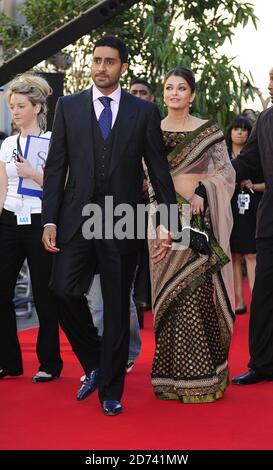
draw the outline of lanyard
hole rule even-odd
[[[21,158],[23,158],[23,154],[22,149],[20,143],[20,138],[21,134],[18,134],[17,139],[17,158],[16,156],[17,162],[21,162]],[[42,131],[41,129],[39,135],[40,136],[42,132]],[[24,197],[22,193],[22,195],[22,200]]]
[[[17,162],[21,162],[20,158],[23,158],[23,154],[22,149],[20,144],[20,140],[21,134],[18,134],[17,139]],[[38,137],[40,137],[40,136],[42,132],[42,130],[40,130]]]
[[[20,143],[20,134],[18,134],[17,141],[17,162],[20,162],[21,161],[20,158],[23,158],[23,154]]]

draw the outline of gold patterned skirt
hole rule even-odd
[[[186,403],[197,403],[212,402],[222,397],[225,389],[228,384],[228,370],[226,353],[221,336],[221,332],[214,301],[214,286],[212,280],[208,279],[193,292],[177,303],[168,313],[167,318],[162,322],[156,343],[156,348],[152,368],[152,382],[156,396],[161,399],[169,400],[174,399]]]
[[[228,373],[228,355],[234,319],[234,314],[222,278],[221,269],[230,261],[216,241],[207,222],[206,229],[210,239],[210,243],[212,252],[210,256],[198,254],[189,248],[182,251],[170,251],[164,259],[158,264],[150,263],[154,318],[154,327],[156,343],[156,348],[152,366],[152,383],[156,396],[161,399],[169,400],[173,399],[179,400],[183,403],[209,403],[221,398],[229,382]],[[151,255],[153,252],[152,244],[150,245]]]

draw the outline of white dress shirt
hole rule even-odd
[[[121,89],[120,84],[117,89],[111,94],[107,96],[113,100],[110,103],[110,105],[112,113],[112,129],[113,127],[117,117],[121,95]],[[93,104],[97,120],[99,120],[100,115],[104,108],[103,104],[100,102],[99,98],[106,95],[102,94],[94,84],[92,88],[93,94]]]
[[[117,88],[112,94],[106,96],[108,96],[113,100],[110,102],[110,106],[112,111],[112,124],[111,129],[114,125],[117,117],[121,95],[121,88],[119,84]],[[99,120],[100,115],[104,108],[103,104],[101,103],[99,99],[101,96],[105,96],[98,89],[94,84],[92,88],[93,96],[92,95],[93,104],[97,120]],[[48,223],[43,226],[55,226],[56,228],[56,225],[52,223]]]

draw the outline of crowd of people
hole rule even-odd
[[[121,39],[105,35],[94,45],[91,72],[93,85],[87,90],[60,98],[57,103],[52,133],[46,130],[46,101],[52,90],[44,78],[28,72],[17,77],[9,84],[6,95],[13,121],[19,132],[9,137],[4,136],[0,151],[0,377],[23,375],[22,356],[17,334],[13,297],[17,278],[24,260],[28,262],[39,324],[37,344],[38,370],[32,382],[47,382],[60,376],[62,369],[58,324],[62,327],[84,372],[76,398],[82,401],[97,389],[101,408],[107,417],[120,414],[126,372],[131,371],[141,351],[140,329],[143,325],[144,311],[152,307],[154,318],[155,350],[151,373],[153,390],[157,398],[185,403],[209,403],[221,398],[229,382],[228,354],[236,314],[246,313],[242,269],[246,272],[252,295],[250,323],[250,360],[248,372],[232,380],[234,384],[249,384],[273,379],[273,286],[273,221],[271,217],[273,140],[272,136],[273,108],[264,109],[253,125],[245,115],[237,116],[230,126],[226,138],[214,119],[196,117],[190,111],[197,92],[193,71],[180,65],[165,75],[163,97],[167,115],[161,119],[151,86],[144,78],[134,79],[128,93],[120,87],[120,80],[128,68],[128,49]],[[122,236],[114,229],[111,237],[105,235],[111,221],[115,227],[121,227],[122,215],[117,209],[126,203],[133,210],[130,223],[134,224],[139,205],[151,210],[145,236],[140,240],[136,234]],[[51,139],[44,174],[35,170],[24,156],[27,139],[29,135]],[[43,192],[42,197],[18,193],[18,184],[23,178],[35,182]],[[88,218],[94,209],[99,210],[92,238],[85,235]],[[110,196],[115,213],[109,221],[107,202]],[[273,103],[273,69],[270,70],[269,92]],[[167,219],[159,217],[162,204],[167,210]],[[185,225],[189,235],[187,240],[182,236]],[[175,215],[176,225],[170,215]]]

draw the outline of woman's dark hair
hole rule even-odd
[[[192,71],[189,69],[185,67],[176,67],[168,72],[165,77],[164,81],[164,85],[169,77],[172,76],[179,76],[185,79],[190,87],[191,88],[191,92],[194,93],[196,88],[196,84],[195,77]]]
[[[93,52],[94,54],[94,50],[98,47],[110,47],[118,50],[120,58],[122,63],[128,63],[128,51],[127,47],[123,41],[117,37],[113,36],[103,36],[101,39],[97,40],[93,48]]]
[[[232,122],[229,127],[227,132],[226,139],[229,154],[231,157],[232,151],[232,146],[231,133],[232,129],[236,129],[239,128],[245,130],[247,130],[248,134],[248,138],[250,134],[252,129],[252,125],[250,121],[244,116],[242,115],[238,115]]]

